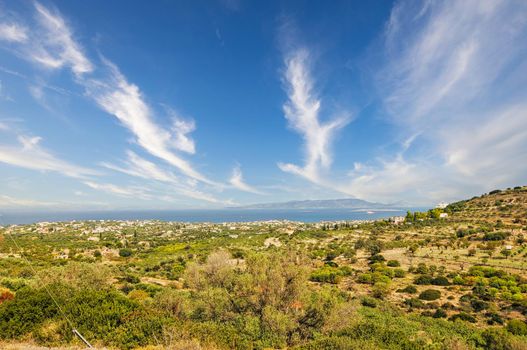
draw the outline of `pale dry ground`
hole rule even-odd
[[[84,347],[71,346],[63,347],[46,347],[40,346],[30,343],[6,343],[0,342],[0,349],[3,350],[76,350],[87,349]],[[107,350],[107,348],[93,348],[99,350]]]

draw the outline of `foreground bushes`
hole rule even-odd
[[[197,349],[204,345],[217,349],[252,349],[275,348],[310,349],[468,349],[472,348],[497,349],[493,344],[500,342],[504,347],[498,349],[512,349],[512,343],[521,341],[526,324],[509,320],[506,330],[481,330],[464,321],[472,322],[474,318],[470,314],[460,313],[445,321],[446,312],[418,299],[409,299],[408,306],[418,308],[429,307],[429,318],[399,311],[380,299],[385,291],[386,282],[377,281],[372,284],[372,290],[379,294],[377,299],[367,297],[360,300],[330,284],[310,283],[314,276],[330,276],[334,272],[341,274],[349,273],[345,269],[326,266],[310,275],[303,257],[294,253],[270,253],[247,255],[241,267],[226,251],[211,253],[205,262],[188,264],[183,276],[185,284],[183,289],[148,285],[126,277],[119,282],[127,285],[126,294],[115,288],[108,278],[108,272],[94,265],[74,264],[49,270],[47,274],[35,276],[35,282],[19,288],[13,298],[0,304],[0,339],[32,339],[44,345],[58,345],[74,341],[70,326],[44,288],[51,290],[67,316],[84,336],[94,344],[129,349],[156,343],[160,349],[173,347],[174,342]],[[436,299],[438,290],[426,290],[418,297],[428,300]],[[371,276],[389,278],[378,271],[385,271],[373,263]],[[408,286],[403,292],[416,292],[415,286]]]

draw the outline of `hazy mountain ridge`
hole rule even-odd
[[[342,199],[318,200],[305,200],[282,202],[264,203],[235,207],[238,209],[389,209],[398,207],[402,207],[399,205],[379,203],[353,198],[346,198]]]

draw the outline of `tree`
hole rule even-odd
[[[119,250],[119,256],[124,257],[130,257],[133,253],[133,251],[131,249],[127,248],[123,248]]]

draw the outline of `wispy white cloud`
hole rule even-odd
[[[170,185],[167,190],[176,192],[185,196],[196,199],[212,203],[222,203],[222,201],[209,194],[199,190],[196,188],[197,183],[193,181],[182,181],[174,174],[161,168],[157,165],[139,156],[135,152],[127,151],[127,160],[123,166],[119,166],[105,162],[101,164],[106,168],[132,176],[144,179],[162,182]]]
[[[400,153],[392,159],[378,159],[375,166],[371,166],[367,164],[355,163],[353,168],[348,175],[350,180],[342,184],[340,188],[341,192],[361,198],[385,202],[390,202],[397,198],[414,200],[422,195],[431,186],[439,186],[438,182],[434,182],[430,177],[434,174],[427,171],[423,164],[418,165],[407,161]]]
[[[309,55],[304,51],[295,51],[286,58],[286,72],[289,100],[284,108],[289,124],[305,138],[306,160],[304,167],[288,164],[279,164],[282,170],[301,175],[316,184],[349,195],[375,200],[393,201],[402,197],[414,203],[459,199],[497,187],[507,187],[527,181],[527,141],[527,90],[519,88],[527,84],[527,67],[524,58],[527,53],[527,3],[516,1],[448,1],[399,1],[394,5],[383,36],[383,47],[386,61],[376,68],[379,97],[386,108],[389,123],[395,125],[393,138],[405,140],[397,147],[393,147],[393,139],[387,141],[392,145],[378,149],[381,155],[375,159],[356,164],[344,180],[333,174],[319,175],[331,162],[331,154],[328,150],[332,134],[344,125],[346,120],[326,123],[327,131],[319,123],[320,99],[313,91],[313,83],[307,67]]]
[[[27,41],[28,37],[27,33],[27,29],[23,26],[17,23],[0,23],[0,40],[10,42],[14,42],[18,43]]]
[[[302,167],[292,164],[278,163],[281,170],[299,175],[313,182],[318,183],[322,181],[321,170],[327,170],[332,163],[331,144],[337,131],[349,123],[350,119],[348,115],[339,116],[324,122],[320,120],[321,101],[316,95],[309,69],[309,52],[305,49],[297,49],[287,55],[285,62],[286,68],[284,78],[289,99],[283,106],[284,113],[292,129],[301,134],[304,140],[305,163]]]
[[[146,179],[153,179],[159,181],[166,182],[170,182],[177,183],[178,179],[175,175],[164,170],[159,168],[156,164],[138,156],[137,154],[129,150],[127,153],[128,160],[125,168],[107,162],[103,162],[102,165],[107,168],[112,170],[117,171],[133,176],[140,177]]]
[[[524,102],[527,97],[527,91],[518,87],[527,85],[527,68],[522,59],[527,53],[527,4],[521,2],[491,1],[467,1],[415,2],[399,1],[394,7],[384,35],[386,60],[384,67],[379,68],[378,84],[381,98],[388,112],[389,119],[397,128],[397,133],[406,140],[401,149],[380,159],[361,164],[351,171],[349,181],[341,186],[343,192],[371,199],[405,198],[415,203],[434,200],[454,200],[499,187],[510,186],[527,181],[527,165],[523,160],[527,158],[527,107]]]
[[[59,203],[56,202],[40,201],[32,199],[27,199],[15,198],[11,196],[0,195],[0,208],[5,208],[28,207],[50,207],[55,206]]]
[[[237,166],[233,169],[231,179],[230,177],[229,183],[236,188],[242,191],[251,193],[256,194],[263,195],[264,193],[262,192],[250,185],[245,182],[243,176],[240,166]]]
[[[14,145],[0,145],[0,162],[32,170],[56,172],[65,176],[76,178],[85,178],[92,175],[99,174],[94,170],[75,165],[59,158],[49,151],[40,146],[41,137],[23,135],[19,134],[17,137],[18,144]]]
[[[108,183],[102,183],[91,181],[84,181],[85,185],[93,189],[98,190],[112,194],[125,197],[135,198],[143,200],[152,200],[153,196],[147,193],[146,189],[135,187],[130,187],[120,186]]]
[[[37,3],[36,7],[39,20],[44,30],[46,40],[42,44],[41,50],[37,50],[33,57],[39,63],[55,68],[69,66],[77,76],[77,82],[84,86],[88,95],[92,97],[103,110],[114,116],[128,129],[136,136],[137,143],[151,154],[165,161],[174,166],[187,176],[210,185],[218,185],[199,172],[186,160],[175,152],[179,150],[191,154],[195,153],[195,145],[193,140],[187,135],[195,129],[195,123],[175,117],[172,129],[172,133],[155,122],[153,109],[146,103],[143,95],[138,86],[127,81],[116,65],[106,59],[102,58],[104,72],[101,78],[86,78],[82,74],[94,71],[95,67],[83,53],[81,47],[73,37],[72,31],[57,11],[52,11]]]
[[[60,14],[55,10],[51,10],[36,2],[35,6],[37,13],[37,18],[43,30],[39,34],[39,38],[41,35],[41,40],[35,41],[32,46],[30,54],[35,61],[49,68],[60,68],[64,66],[69,66],[76,75],[81,75],[93,71],[93,65],[85,55],[81,47],[73,38],[72,32]]]
[[[110,73],[110,78],[101,81],[93,79],[86,82],[87,91],[102,109],[114,116],[128,129],[135,135],[138,144],[151,154],[165,161],[179,169],[185,175],[211,185],[218,185],[194,169],[191,164],[176,153],[175,149],[184,147],[186,151],[193,150],[193,144],[186,136],[193,128],[191,124],[186,123],[180,124],[177,132],[173,135],[154,121],[152,111],[145,101],[140,90],[136,85],[129,83],[116,66],[107,60],[103,60]]]
[[[76,82],[84,88],[86,94],[104,111],[114,116],[134,135],[136,143],[151,155],[166,162],[180,171],[183,176],[213,187],[222,189],[223,185],[211,180],[200,172],[196,170],[192,164],[181,156],[180,152],[195,154],[196,150],[195,143],[190,134],[196,129],[194,120],[181,117],[172,110],[167,111],[173,122],[171,127],[165,128],[154,119],[156,114],[137,85],[129,82],[116,65],[101,56],[102,66],[97,66],[85,55],[82,47],[74,37],[72,30],[57,10],[48,8],[39,3],[35,3],[36,15],[38,25],[33,32],[28,33],[27,43],[21,44],[20,51],[26,53],[23,57],[51,69],[68,68],[74,73]],[[134,176],[178,184],[180,192],[193,198],[217,202],[215,198],[196,189],[197,183],[190,185],[181,185],[174,174],[167,172],[159,172],[160,168],[154,163],[143,159],[134,154],[128,154],[129,168],[123,168],[106,164],[113,169]],[[39,103],[45,102],[43,89],[49,86],[42,84],[31,84],[30,91]]]
[[[440,146],[440,151],[445,158],[447,166],[455,169],[463,176],[483,186],[490,186],[495,187],[506,184],[523,184],[527,179],[527,166],[524,161],[527,157],[527,104],[521,103],[508,106],[499,106],[499,109],[494,109],[478,116],[479,124],[473,125],[474,119],[470,118],[466,121],[461,121],[458,128],[449,127],[438,130],[438,134],[443,140]],[[471,130],[469,138],[466,134],[466,130]]]
[[[187,135],[195,130],[195,124],[194,120],[184,120],[175,116],[173,124],[173,129],[174,137],[173,135],[174,144],[175,148],[181,151],[191,154],[195,154],[195,145],[194,140]]]

